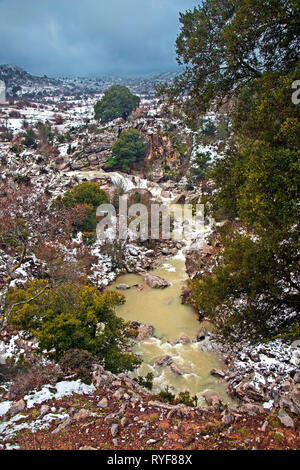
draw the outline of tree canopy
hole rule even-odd
[[[137,130],[133,129],[130,129],[122,132],[119,138],[115,143],[112,148],[112,156],[107,162],[107,168],[117,168],[128,171],[133,164],[137,164],[144,159],[146,153],[147,145],[143,138]]]
[[[230,106],[231,135],[223,152],[209,171],[209,176],[215,183],[214,195],[203,198],[209,212],[220,219],[228,218],[230,223],[218,230],[221,243],[217,258],[211,270],[190,281],[190,301],[203,315],[211,318],[220,333],[235,341],[247,338],[254,341],[277,336],[298,337],[300,333],[299,316],[300,295],[299,206],[300,167],[299,163],[300,107],[292,102],[292,85],[299,76],[299,2],[292,0],[267,1],[260,3],[250,0],[206,0],[198,7],[181,15],[182,29],[177,41],[177,52],[180,60],[189,67],[171,86],[163,87],[160,92],[167,93],[169,102],[178,105],[193,126],[199,124],[205,112],[234,96]]]
[[[95,208],[104,203],[109,202],[109,200],[104,190],[100,188],[98,184],[89,182],[84,182],[79,184],[66,192],[63,198],[64,205],[67,207],[73,207],[77,204],[87,204],[92,206]]]
[[[257,0],[204,0],[201,5],[180,15],[181,31],[176,42],[177,57],[179,64],[186,65],[185,71],[175,79],[174,84],[162,86],[159,93],[167,93],[170,102],[184,109],[186,115],[192,119],[197,119],[200,113],[206,111],[213,103],[218,106],[235,94],[247,83],[253,79],[259,77],[266,71],[279,71],[286,72],[292,69],[299,56],[300,49],[299,36],[299,26],[300,8],[298,0],[267,0],[258,4]]]
[[[91,232],[95,229],[97,221],[96,218],[96,210],[98,206],[109,202],[109,198],[103,189],[100,188],[98,184],[89,182],[83,182],[66,192],[63,197],[62,200],[64,206],[69,209],[73,208],[73,227],[79,231]]]
[[[103,124],[107,123],[117,118],[127,119],[130,114],[139,106],[140,102],[140,98],[137,96],[132,94],[129,89],[125,86],[119,85],[112,85],[109,89],[105,91],[104,95],[101,100],[97,102],[94,108],[95,114],[95,119],[99,120]]]
[[[11,289],[9,296],[9,304],[16,304],[9,317],[9,322],[14,328],[28,331],[38,339],[40,351],[46,350],[50,356],[59,359],[64,352],[74,348],[87,351],[96,356],[105,367],[115,373],[125,370],[131,370],[140,363],[135,355],[126,352],[126,348],[130,345],[130,337],[129,325],[116,315],[114,309],[125,301],[121,294],[111,291],[101,294],[98,289],[92,286],[67,283],[46,288],[40,297],[34,298],[36,292],[47,286],[47,282],[39,279],[27,283],[24,289]]]

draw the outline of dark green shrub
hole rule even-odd
[[[196,395],[192,397],[190,396],[190,392],[188,391],[184,391],[186,392],[180,392],[177,397],[175,401],[176,401],[176,404],[182,403],[183,404],[190,407],[196,407],[198,402],[198,399]]]
[[[115,314],[115,308],[125,302],[124,296],[115,291],[107,291],[103,294],[95,287],[88,285],[79,285],[73,282],[67,282],[49,287],[45,280],[36,280],[29,282],[22,288],[11,289],[9,293],[8,305],[16,304],[9,317],[9,323],[13,328],[27,331],[39,341],[39,352],[55,360],[59,360],[65,352],[71,349],[78,349],[85,350],[97,357],[99,362],[107,369],[115,373],[127,370],[132,370],[140,364],[140,359],[132,353],[126,352],[132,343],[132,338],[128,333],[129,325]],[[34,297],[40,291],[41,295]]]
[[[145,377],[141,376],[133,379],[139,384],[139,385],[148,389],[149,390],[151,390],[153,387],[153,380],[154,376],[153,373],[148,373]]]
[[[62,200],[65,207],[73,207],[77,204],[84,204],[89,205],[95,208],[102,204],[108,203],[109,199],[105,192],[100,188],[98,184],[89,182],[83,182],[65,193]]]
[[[175,400],[175,395],[170,392],[169,393],[169,388],[170,387],[166,386],[164,391],[161,391],[157,396],[158,400],[160,400],[160,401],[172,404],[174,404]]]
[[[95,232],[84,232],[82,236],[83,243],[87,246],[90,246],[94,244],[96,240],[96,236]]]
[[[37,147],[36,140],[36,135],[33,130],[34,129],[28,129],[24,135],[24,138],[22,142],[23,145],[29,148],[35,148]]]

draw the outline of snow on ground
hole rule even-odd
[[[66,413],[57,411],[54,407],[51,412],[46,414],[42,417],[30,422],[23,422],[18,424],[19,421],[25,418],[24,414],[20,413],[8,420],[1,423],[1,416],[5,415],[13,403],[10,401],[5,401],[0,404],[0,434],[3,440],[11,439],[13,437],[21,430],[27,429],[33,432],[40,430],[47,429],[52,421],[62,421],[70,416]],[[24,400],[28,409],[32,408],[49,400],[57,399],[74,394],[88,395],[93,394],[96,389],[94,385],[89,385],[85,384],[79,380],[73,381],[66,380],[57,383],[55,386],[48,385],[44,385],[40,391],[33,391],[24,397]]]
[[[35,404],[40,404],[46,401],[53,399],[57,400],[65,396],[69,396],[74,393],[79,394],[92,394],[96,389],[94,385],[89,385],[85,384],[79,380],[74,381],[63,381],[59,382],[54,386],[48,385],[44,385],[40,391],[34,391],[24,397],[24,400],[27,404],[27,408],[31,408],[35,406]]]
[[[9,409],[13,403],[12,401],[5,401],[1,403],[0,404],[0,417],[6,414],[6,413]]]
[[[287,344],[278,339],[268,343],[255,345],[245,345],[239,353],[235,363],[238,368],[242,370],[247,368],[250,366],[256,372],[260,372],[280,374],[287,374],[296,368],[300,366],[300,349]]]
[[[290,374],[300,369],[300,348],[293,343],[291,344],[284,343],[282,340],[278,339],[271,342],[254,345],[246,344],[235,347],[232,355],[233,361],[233,368],[238,374],[237,378],[233,377],[232,381],[231,388],[237,389],[243,380],[248,377],[247,386],[258,392],[263,390],[269,394],[271,399],[263,403],[264,408],[269,409],[273,407],[274,403],[274,394],[281,390],[282,396],[281,384],[290,380]]]

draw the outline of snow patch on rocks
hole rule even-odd
[[[40,404],[48,400],[59,399],[65,396],[73,395],[73,393],[80,394],[92,394],[96,389],[94,385],[89,385],[85,384],[79,380],[75,381],[63,381],[59,382],[54,386],[49,385],[45,385],[40,391],[36,391],[31,394],[25,396],[24,400],[27,404],[27,408],[31,408],[35,406],[35,404]],[[56,391],[53,390],[56,389]]]

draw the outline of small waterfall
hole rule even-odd
[[[85,171],[77,170],[73,170],[65,173],[66,176],[71,177],[76,177],[80,181],[84,180],[91,181],[98,178],[110,178],[113,186],[122,188],[124,192],[129,191],[133,189],[147,189],[151,193],[153,197],[162,201],[169,204],[171,200],[175,198],[175,195],[169,192],[169,197],[163,197],[162,193],[164,190],[159,184],[152,182],[135,175],[130,175],[118,172],[105,172],[102,170],[98,171],[98,170]]]
[[[166,202],[171,202],[169,201],[175,197],[171,192],[169,198],[162,197],[163,188],[159,184],[151,182],[138,176],[133,175],[129,175],[117,172],[107,173],[115,187],[121,187],[125,192],[134,189],[147,189],[151,193],[153,197],[160,199]]]

